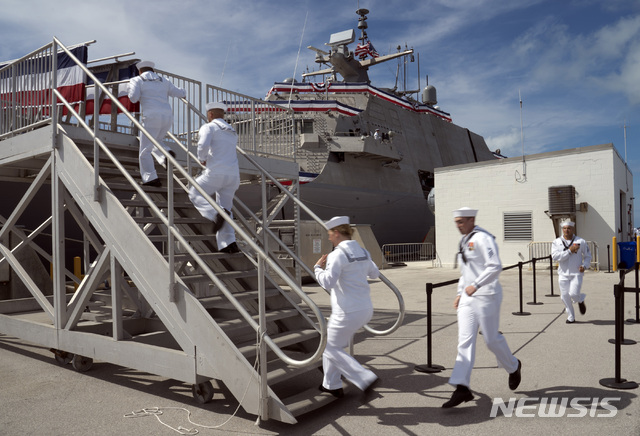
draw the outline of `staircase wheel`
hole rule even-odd
[[[193,397],[201,404],[208,403],[212,399],[214,394],[214,390],[213,386],[210,381],[205,381],[207,382],[192,385],[192,389]]]
[[[93,359],[92,358],[76,355],[72,359],[71,363],[74,369],[79,372],[86,372],[92,367],[93,363]]]
[[[68,353],[63,351],[56,351],[54,355],[56,361],[60,366],[64,366],[70,362],[71,362],[74,356],[72,353]]]

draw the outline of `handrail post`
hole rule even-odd
[[[175,247],[175,238],[173,237],[172,230],[175,224],[174,217],[174,201],[173,166],[172,160],[168,158],[165,160],[167,171],[167,182],[168,190],[167,194],[168,206],[168,217],[167,234],[169,273],[169,302],[176,302],[177,298],[176,294],[177,286],[175,279],[174,261]]]
[[[441,371],[445,368],[440,365],[433,365],[432,362],[432,319],[431,296],[433,292],[433,283],[426,283],[427,319],[427,365],[417,365],[413,368],[417,371],[427,373],[436,373]]]
[[[532,305],[540,305],[545,304],[541,302],[537,302],[537,296],[536,275],[536,263],[537,259],[532,257],[533,282],[533,300],[532,302],[528,302],[527,304]]]
[[[528,312],[524,312],[523,309],[523,279],[522,275],[523,267],[523,262],[519,261],[518,263],[519,277],[519,311],[517,312],[512,312],[513,315],[524,316],[530,315],[530,313]]]
[[[259,359],[258,360],[259,364],[260,394],[260,402],[259,411],[261,420],[269,420],[269,403],[268,380],[268,366],[266,345],[262,338],[267,333],[266,318],[266,312],[265,277],[266,271],[264,258],[258,255],[258,291],[259,319],[259,326],[257,342]]]
[[[627,322],[634,323],[640,323],[640,286],[639,281],[640,283],[639,273],[640,263],[636,262],[635,267],[635,287],[636,307],[635,305],[636,311],[636,317],[634,320],[633,318],[627,319]]]
[[[93,189],[94,195],[94,201],[99,202],[99,188],[100,184],[99,177],[99,169],[100,148],[98,143],[99,131],[99,123],[100,101],[99,94],[101,90],[98,86],[94,86],[94,97],[93,120],[93,141],[94,157],[93,161],[94,169],[94,185]]]
[[[638,384],[632,381],[628,381],[621,377],[621,356],[622,334],[622,329],[624,310],[622,303],[622,299],[624,292],[624,287],[621,283],[614,285],[615,311],[615,354],[615,378],[604,378],[600,380],[600,384],[606,387],[621,389],[634,389],[638,387]]]
[[[554,290],[553,269],[553,259],[551,255],[548,256],[549,260],[550,280],[550,290],[551,288],[550,294],[547,294],[544,296],[549,297],[559,297],[559,295],[554,294]]]
[[[52,44],[52,48],[51,83],[51,93],[50,97],[51,105],[52,134],[52,143],[53,149],[58,148],[58,121],[57,94],[52,90],[57,90],[58,85],[57,74],[58,63],[57,54],[57,44],[55,39]]]
[[[619,331],[620,345],[633,345],[637,343],[635,340],[627,339],[624,338],[624,292],[625,288],[624,283],[624,279],[630,270],[619,270],[619,274],[621,279],[619,283],[622,290],[619,295],[616,295],[616,323],[618,316],[620,319]],[[618,337],[618,331],[616,331],[616,337],[609,339],[609,343],[615,344]]]

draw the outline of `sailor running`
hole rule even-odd
[[[511,352],[505,339],[498,329],[502,294],[502,289],[498,279],[502,267],[493,235],[474,224],[477,210],[464,207],[453,212],[456,225],[463,236],[460,242],[458,255],[461,271],[454,307],[457,309],[458,331],[458,355],[448,383],[456,387],[450,399],[441,406],[445,408],[451,408],[474,398],[469,388],[471,375],[474,363],[477,334],[480,328],[487,346],[495,355],[499,365],[509,373],[508,387],[514,391],[521,382],[521,363]]]
[[[586,241],[575,234],[575,223],[570,220],[566,220],[561,223],[563,235],[552,242],[552,259],[558,263],[558,282],[561,293],[561,298],[565,305],[566,311],[568,315],[566,323],[571,324],[575,322],[575,314],[573,303],[578,303],[580,313],[584,315],[586,313],[585,294],[581,292],[584,271],[589,268],[591,260],[591,253],[588,245]]]

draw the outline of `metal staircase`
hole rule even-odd
[[[285,223],[289,240],[281,241],[281,231],[271,229],[282,202],[290,200],[317,219],[295,196],[295,180],[289,188],[280,185],[278,178],[297,179],[297,167],[270,155],[253,133],[253,156],[240,146],[243,186],[255,186],[264,193],[266,183],[279,184],[283,197],[272,205],[263,197],[256,211],[236,198],[232,220],[208,195],[204,195],[236,231],[241,253],[218,253],[211,222],[201,217],[188,199],[187,188],[195,184],[192,175],[197,169],[192,140],[203,115],[188,101],[183,101],[185,127],[168,132],[178,155],[177,161],[167,153],[164,169],[157,165],[164,187],[140,187],[135,129],[145,130],[81,61],[77,62],[84,72],[122,113],[111,116],[127,117],[134,129],[110,129],[118,123],[112,121],[101,131],[97,104],[91,128],[85,121],[86,115],[55,86],[55,74],[51,74],[50,98],[39,105],[37,116],[21,117],[28,109],[13,99],[2,107],[0,139],[0,181],[28,185],[9,217],[0,217],[0,268],[7,264],[13,279],[22,283],[30,297],[0,300],[0,332],[51,348],[59,364],[71,364],[78,372],[90,369],[94,358],[193,384],[193,396],[203,404],[213,398],[212,378],[222,382],[251,415],[295,424],[297,416],[335,400],[333,396],[318,392],[320,358],[326,342],[326,324],[320,308],[301,290],[299,269],[305,267],[295,253],[296,221]],[[51,265],[52,293],[35,283],[34,270],[20,261],[20,252],[34,251]],[[66,267],[68,232],[82,235],[85,274],[79,277]],[[70,51],[55,41],[18,62],[29,62],[63,53],[74,59]],[[37,228],[26,233],[18,224],[22,216],[35,208],[46,217]],[[404,312],[402,299],[396,288],[383,278],[399,299],[399,317],[387,331],[367,330],[375,334],[389,334],[400,326]],[[7,97],[2,75],[15,75],[15,66],[0,68],[0,96]],[[51,204],[35,204],[38,193],[50,191]],[[51,233],[50,248],[40,242],[46,229]],[[63,109],[70,121],[61,123]],[[235,120],[241,134],[242,120]],[[9,237],[20,242],[7,244]]]

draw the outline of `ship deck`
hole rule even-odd
[[[300,417],[294,426],[269,420],[255,426],[255,416],[247,414],[241,409],[232,417],[238,403],[223,387],[217,387],[212,402],[203,405],[194,403],[190,386],[168,379],[97,361],[89,372],[78,373],[69,366],[60,367],[47,349],[0,335],[0,425],[7,432],[16,434],[103,434],[176,435],[151,415],[128,419],[125,415],[145,408],[166,407],[158,418],[170,426],[198,430],[200,434],[218,434],[219,430],[240,434],[405,435],[409,434],[486,435],[510,435],[525,432],[529,435],[574,434],[594,435],[601,434],[640,435],[640,389],[613,389],[602,386],[600,380],[615,377],[614,346],[608,341],[614,337],[614,285],[620,280],[617,273],[587,272],[582,290],[587,294],[587,314],[577,314],[577,323],[567,326],[560,297],[549,297],[549,270],[537,270],[537,301],[542,305],[532,305],[532,272],[524,271],[524,310],[530,316],[519,316],[518,273],[516,269],[503,272],[501,278],[504,291],[500,328],[514,353],[523,362],[522,383],[514,393],[508,389],[506,371],[497,368],[495,359],[479,337],[471,388],[476,399],[453,409],[442,409],[441,405],[450,397],[453,388],[447,384],[456,355],[457,325],[452,303],[455,292],[455,285],[438,288],[433,291],[433,336],[432,363],[444,366],[443,372],[428,374],[415,371],[413,366],[427,364],[426,282],[436,283],[458,278],[455,270],[431,267],[431,262],[417,262],[383,272],[403,293],[407,309],[404,325],[392,335],[379,337],[361,336],[355,346],[355,356],[379,375],[381,382],[369,393],[363,394],[352,388],[347,390],[344,398],[321,410]],[[621,376],[631,381],[640,382],[639,344],[622,346]],[[557,418],[539,417],[541,400],[579,399],[584,410],[570,409]],[[383,301],[375,294],[386,295],[379,282],[372,285],[376,313],[373,323],[385,326],[393,317],[394,301]],[[490,417],[494,398],[508,403],[510,398],[526,399],[525,408],[508,418],[499,410],[496,417]],[[625,339],[640,341],[640,323],[626,323],[623,330]],[[635,294],[626,294],[625,319],[635,319]],[[329,301],[318,285],[304,288],[318,301],[324,299],[327,314]],[[611,409],[591,407],[592,402],[615,397],[608,403],[618,409],[613,417],[597,417],[612,414]],[[183,408],[189,411],[193,422],[210,426],[222,426],[218,431],[196,426],[188,421],[188,411],[170,408]],[[557,279],[554,275],[554,293],[558,294]]]

